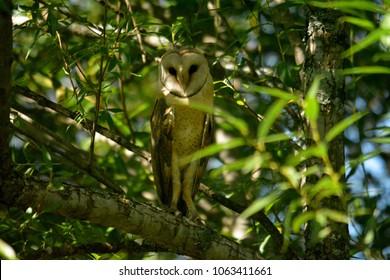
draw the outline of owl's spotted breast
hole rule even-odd
[[[174,148],[177,152],[179,156],[187,156],[192,154],[201,148],[201,142],[204,123],[205,113],[200,111],[185,107],[179,107],[175,109],[175,124],[173,130]]]

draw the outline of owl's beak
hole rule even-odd
[[[185,72],[181,66],[177,74],[177,79],[182,89],[183,89],[183,93],[187,92],[186,91],[187,85],[188,87],[188,83],[189,77],[187,72],[186,74],[186,70]]]

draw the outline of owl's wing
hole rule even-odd
[[[171,163],[172,155],[172,127],[174,123],[174,118],[172,110],[167,105],[163,98],[157,98],[151,118],[151,143],[152,165],[157,193],[161,203],[164,205],[170,206],[172,197],[172,167]]]
[[[201,150],[214,142],[213,131],[213,119],[211,115],[209,114],[205,114],[204,125],[203,127],[202,140],[200,148]],[[204,157],[200,159],[199,164],[197,169],[197,173],[195,178],[194,181],[192,193],[192,198],[194,199],[198,191],[199,186],[203,177],[207,164],[208,160],[208,157]]]
[[[154,108],[151,118],[151,142],[152,164],[155,184],[160,201],[163,205],[170,206],[172,198],[172,165],[171,161],[172,157],[172,131],[174,123],[174,117],[172,109],[168,106],[163,98],[159,98],[156,102]],[[213,134],[213,122],[211,114],[205,114],[202,137],[200,148],[203,149],[214,141]],[[192,195],[193,199],[196,195],[208,162],[208,158],[206,157],[199,160],[199,162],[193,184]],[[187,208],[183,200],[181,198],[178,203],[178,208],[182,213],[186,213]]]

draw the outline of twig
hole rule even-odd
[[[92,129],[91,134],[91,138],[89,158],[89,163],[91,164],[94,159],[94,151],[95,141],[96,129],[98,122],[100,110],[100,106],[102,90],[104,78],[108,65],[108,57],[106,64],[104,64],[106,57],[104,52],[102,52],[100,57],[99,74],[98,88],[96,92],[95,105],[95,117],[94,117]],[[103,47],[106,47],[106,35],[107,13],[107,8],[104,9],[104,14],[102,39]]]
[[[72,119],[78,123],[80,123],[76,121],[79,119],[79,112],[73,112],[56,103],[53,102],[43,96],[36,93],[32,91],[27,88],[17,86],[12,89],[14,93],[20,94],[31,99],[36,101],[40,105],[51,109],[60,114],[64,116]],[[107,138],[115,142],[130,151],[150,162],[151,158],[150,153],[135,145],[130,142],[124,138],[111,132],[107,129],[97,124],[96,131]],[[92,125],[92,121],[84,117],[84,121],[81,123],[88,131]]]
[[[134,130],[127,112],[126,97],[125,99],[124,88],[124,82],[122,74],[122,69],[119,65],[118,68],[119,77],[118,82],[118,87],[120,95],[122,105],[124,113],[124,118],[130,132],[130,139],[132,143],[135,143],[135,135]],[[118,31],[118,35],[116,39],[116,43],[118,44],[119,38],[119,36],[121,33],[122,26],[120,26]],[[117,53],[119,62],[121,59],[121,49],[122,48],[118,47],[118,51]],[[119,25],[122,14],[117,14],[117,23],[119,27]],[[117,8],[119,10],[121,10],[121,1],[118,1]]]
[[[19,256],[21,259],[30,260],[43,260],[60,259],[72,257],[76,257],[82,255],[87,255],[91,254],[91,252],[99,254],[111,254],[116,253],[120,251],[125,252],[130,255],[141,253],[154,252],[166,252],[167,250],[151,242],[146,241],[140,244],[134,241],[124,241],[126,242],[110,243],[101,243],[77,244],[64,244],[60,247],[51,247],[46,249],[30,250],[22,252]]]
[[[137,38],[140,47],[141,53],[142,62],[145,64],[146,62],[146,57],[145,53],[146,53],[144,48],[142,39],[141,34],[138,27],[137,23],[134,16],[131,4],[129,0],[125,0],[127,6],[131,16],[131,18]]]
[[[208,197],[222,205],[240,214],[247,208],[247,206],[237,203],[229,199],[222,195],[216,193],[210,189],[210,188],[203,184],[201,184],[198,190]],[[260,211],[252,216],[253,219],[260,222],[263,227],[271,236],[274,240],[278,250],[281,251],[283,250],[283,236],[275,226],[271,220],[263,213],[265,212]],[[290,248],[285,252],[287,259],[299,259]]]
[[[68,143],[65,143],[62,138],[50,130],[24,115],[21,112],[13,111],[13,116],[11,119],[11,128],[37,143],[40,143],[48,149],[54,157],[61,159],[64,163],[72,168],[76,168],[82,172],[88,174],[93,177],[98,181],[117,193],[123,193],[123,191],[115,182],[110,179],[111,177],[106,174],[104,170],[100,169],[95,161],[89,162],[87,153],[79,149]]]

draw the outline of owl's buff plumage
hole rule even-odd
[[[152,140],[152,163],[157,191],[161,203],[167,206],[171,212],[179,211],[184,215],[191,217],[197,217],[197,212],[193,200],[198,190],[199,185],[207,164],[207,158],[187,161],[192,154],[212,143],[212,119],[210,114],[199,108],[206,108],[211,109],[213,105],[213,83],[206,60],[202,53],[195,49],[186,49],[184,50],[172,50],[162,56],[159,67],[159,74],[162,90],[158,93],[153,113],[151,118]]]

